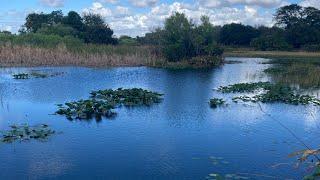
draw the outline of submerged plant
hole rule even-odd
[[[160,103],[162,99],[161,96],[163,95],[158,93],[149,91],[139,88],[125,89],[119,88],[115,90],[110,89],[94,91],[90,93],[91,95],[89,99],[72,102],[65,103],[64,105],[58,105],[59,109],[55,114],[64,115],[70,120],[77,119],[92,119],[93,117],[98,120],[104,117],[108,118],[112,117],[116,114],[113,109],[122,105],[127,106],[149,106],[155,103]]]
[[[16,141],[25,141],[33,139],[40,140],[45,140],[50,136],[56,133],[55,132],[55,131],[50,129],[48,125],[44,124],[36,126],[30,126],[26,124],[22,125],[14,125],[10,126],[11,129],[6,131],[0,132],[1,136],[0,141],[4,143],[12,143]]]
[[[216,108],[226,103],[225,102],[223,99],[218,98],[214,98],[209,100],[211,101],[208,103],[210,103],[210,107],[212,108]]]

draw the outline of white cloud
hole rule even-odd
[[[200,6],[204,6],[209,8],[220,7],[229,7],[235,5],[248,5],[253,6],[253,5],[266,8],[275,7],[279,6],[285,0],[199,0],[199,4]]]
[[[311,7],[309,6],[314,7],[320,9],[320,0],[304,0],[299,4],[305,7]]]
[[[114,9],[112,15],[105,19],[107,22],[114,31],[117,36],[124,35],[124,34],[134,36],[139,35],[139,36],[143,35],[148,32],[157,27],[162,27],[165,19],[169,17],[172,13],[177,12],[185,13],[187,17],[191,19],[196,23],[198,23],[202,15],[206,15],[210,17],[211,22],[215,25],[221,25],[234,22],[235,23],[241,23],[251,25],[262,25],[271,26],[273,25],[272,18],[273,11],[265,9],[261,10],[259,7],[246,5],[242,7],[230,7],[210,8],[198,5],[197,6],[189,4],[177,2],[170,4],[160,4],[151,8],[148,12],[144,13],[140,13],[134,14],[130,13],[128,8],[119,6]]]
[[[118,2],[118,0],[100,0],[100,2],[105,3],[117,4]]]
[[[40,0],[40,3],[46,6],[53,7],[63,7],[64,5],[64,0]]]
[[[137,7],[151,7],[156,5],[158,1],[159,0],[129,0],[131,4]]]
[[[102,4],[98,2],[94,2],[91,7],[83,9],[83,13],[91,13],[98,14],[105,18],[106,17],[111,16],[112,14],[111,10],[109,8],[105,8]]]

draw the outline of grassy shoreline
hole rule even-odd
[[[162,58],[158,49],[147,46],[119,46],[97,45],[87,45],[76,47],[72,47],[72,49],[63,45],[53,48],[45,48],[23,45],[1,44],[0,47],[0,67],[25,67],[48,66],[71,66],[94,67],[133,67],[144,66],[162,68],[178,69],[193,68],[201,68],[201,66],[193,65],[186,61],[176,62],[169,62]],[[316,60],[320,59],[320,52],[290,51],[255,51],[251,49],[239,48],[226,48],[224,55],[224,57],[248,57],[271,58],[275,59],[280,58],[285,60],[302,58]],[[223,60],[215,60],[214,67],[223,64]]]
[[[308,58],[312,59],[319,58],[320,61],[320,52],[316,52],[296,51],[257,51],[250,49],[237,48],[233,49],[234,48],[230,49],[226,49],[225,53],[224,54],[225,57],[249,57],[268,58]]]

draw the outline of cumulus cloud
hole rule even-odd
[[[199,4],[202,6],[209,7],[207,8],[222,7],[227,7],[235,5],[249,5],[253,6],[253,5],[267,8],[280,6],[279,5],[285,1],[283,0],[199,0]]]
[[[118,0],[100,0],[100,2],[105,3],[117,4],[118,2]]]
[[[45,6],[54,7],[63,7],[64,5],[64,0],[40,0],[40,3]]]
[[[305,7],[311,7],[309,6],[314,7],[320,9],[320,1],[318,0],[304,0],[299,4]]]
[[[83,9],[83,13],[91,13],[98,14],[105,18],[106,17],[111,16],[112,14],[111,10],[109,8],[105,8],[102,4],[98,2],[94,2],[91,7]]]
[[[262,25],[271,26],[273,25],[272,18],[273,11],[269,10],[263,9],[263,11],[259,10],[256,6],[252,6],[246,5],[242,7],[230,7],[210,8],[202,6],[197,6],[185,3],[175,2],[171,4],[160,4],[151,8],[150,10],[144,13],[138,13],[134,14],[130,12],[128,8],[124,7],[118,6],[112,11],[112,15],[105,19],[106,20],[117,36],[123,35],[140,36],[158,27],[162,27],[165,19],[175,12],[185,13],[187,17],[191,19],[196,23],[198,23],[202,15],[206,15],[210,17],[211,23],[215,25],[221,25],[229,23],[241,23],[251,25]]]
[[[156,5],[158,1],[159,0],[129,0],[129,2],[133,5],[137,7],[151,7]]]

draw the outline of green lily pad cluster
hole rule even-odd
[[[14,74],[12,75],[14,79],[29,79],[29,74],[25,73],[17,73],[19,74]]]
[[[211,108],[216,108],[223,105],[224,103],[225,105],[225,101],[223,99],[217,98],[213,98],[212,100],[211,98],[209,103]]]
[[[65,103],[64,105],[58,105],[59,109],[55,114],[64,115],[70,120],[77,119],[86,119],[86,120],[94,118],[99,120],[103,117],[109,118],[114,116],[116,113],[112,110],[123,105],[127,107],[130,106],[149,106],[155,103],[160,103],[162,99],[162,94],[145,90],[140,88],[124,89],[120,88],[115,90],[109,89],[105,90],[93,91],[90,93],[91,95],[89,99],[72,102]]]
[[[32,73],[22,73],[14,74],[12,75],[14,79],[23,79],[38,78],[44,78],[57,76],[63,74],[62,72],[52,73],[46,73],[35,71],[30,72]]]
[[[40,140],[45,140],[50,136],[56,133],[55,132],[55,131],[50,129],[48,125],[44,124],[35,126],[30,126],[26,124],[22,125],[14,125],[10,126],[11,129],[6,131],[0,132],[1,136],[0,141],[4,143],[12,143],[16,141],[25,141],[33,139]]]
[[[277,102],[295,105],[303,105],[312,104],[320,106],[320,100],[313,96],[296,94],[294,89],[288,86],[287,86],[280,84],[273,84],[269,82],[260,82],[256,83],[243,83],[231,85],[219,88],[218,91],[220,91],[224,93],[237,92],[241,93],[246,92],[254,92],[259,89],[263,92],[252,96],[245,95],[235,97],[232,99],[234,102],[238,102],[240,100],[246,102],[252,102],[273,103]]]
[[[220,86],[218,89],[218,91],[220,91],[224,93],[236,93],[236,92],[240,93],[249,92],[253,92],[259,89],[272,89],[270,88],[274,85],[272,83],[268,82],[257,82],[255,83],[240,83],[227,86]]]
[[[111,89],[95,91],[91,92],[91,98],[105,100],[115,105],[136,106],[144,105],[148,106],[153,104],[156,103],[160,103],[162,99],[161,96],[164,94],[158,94],[160,93],[153,92],[139,88],[125,89],[120,88],[116,90]]]

